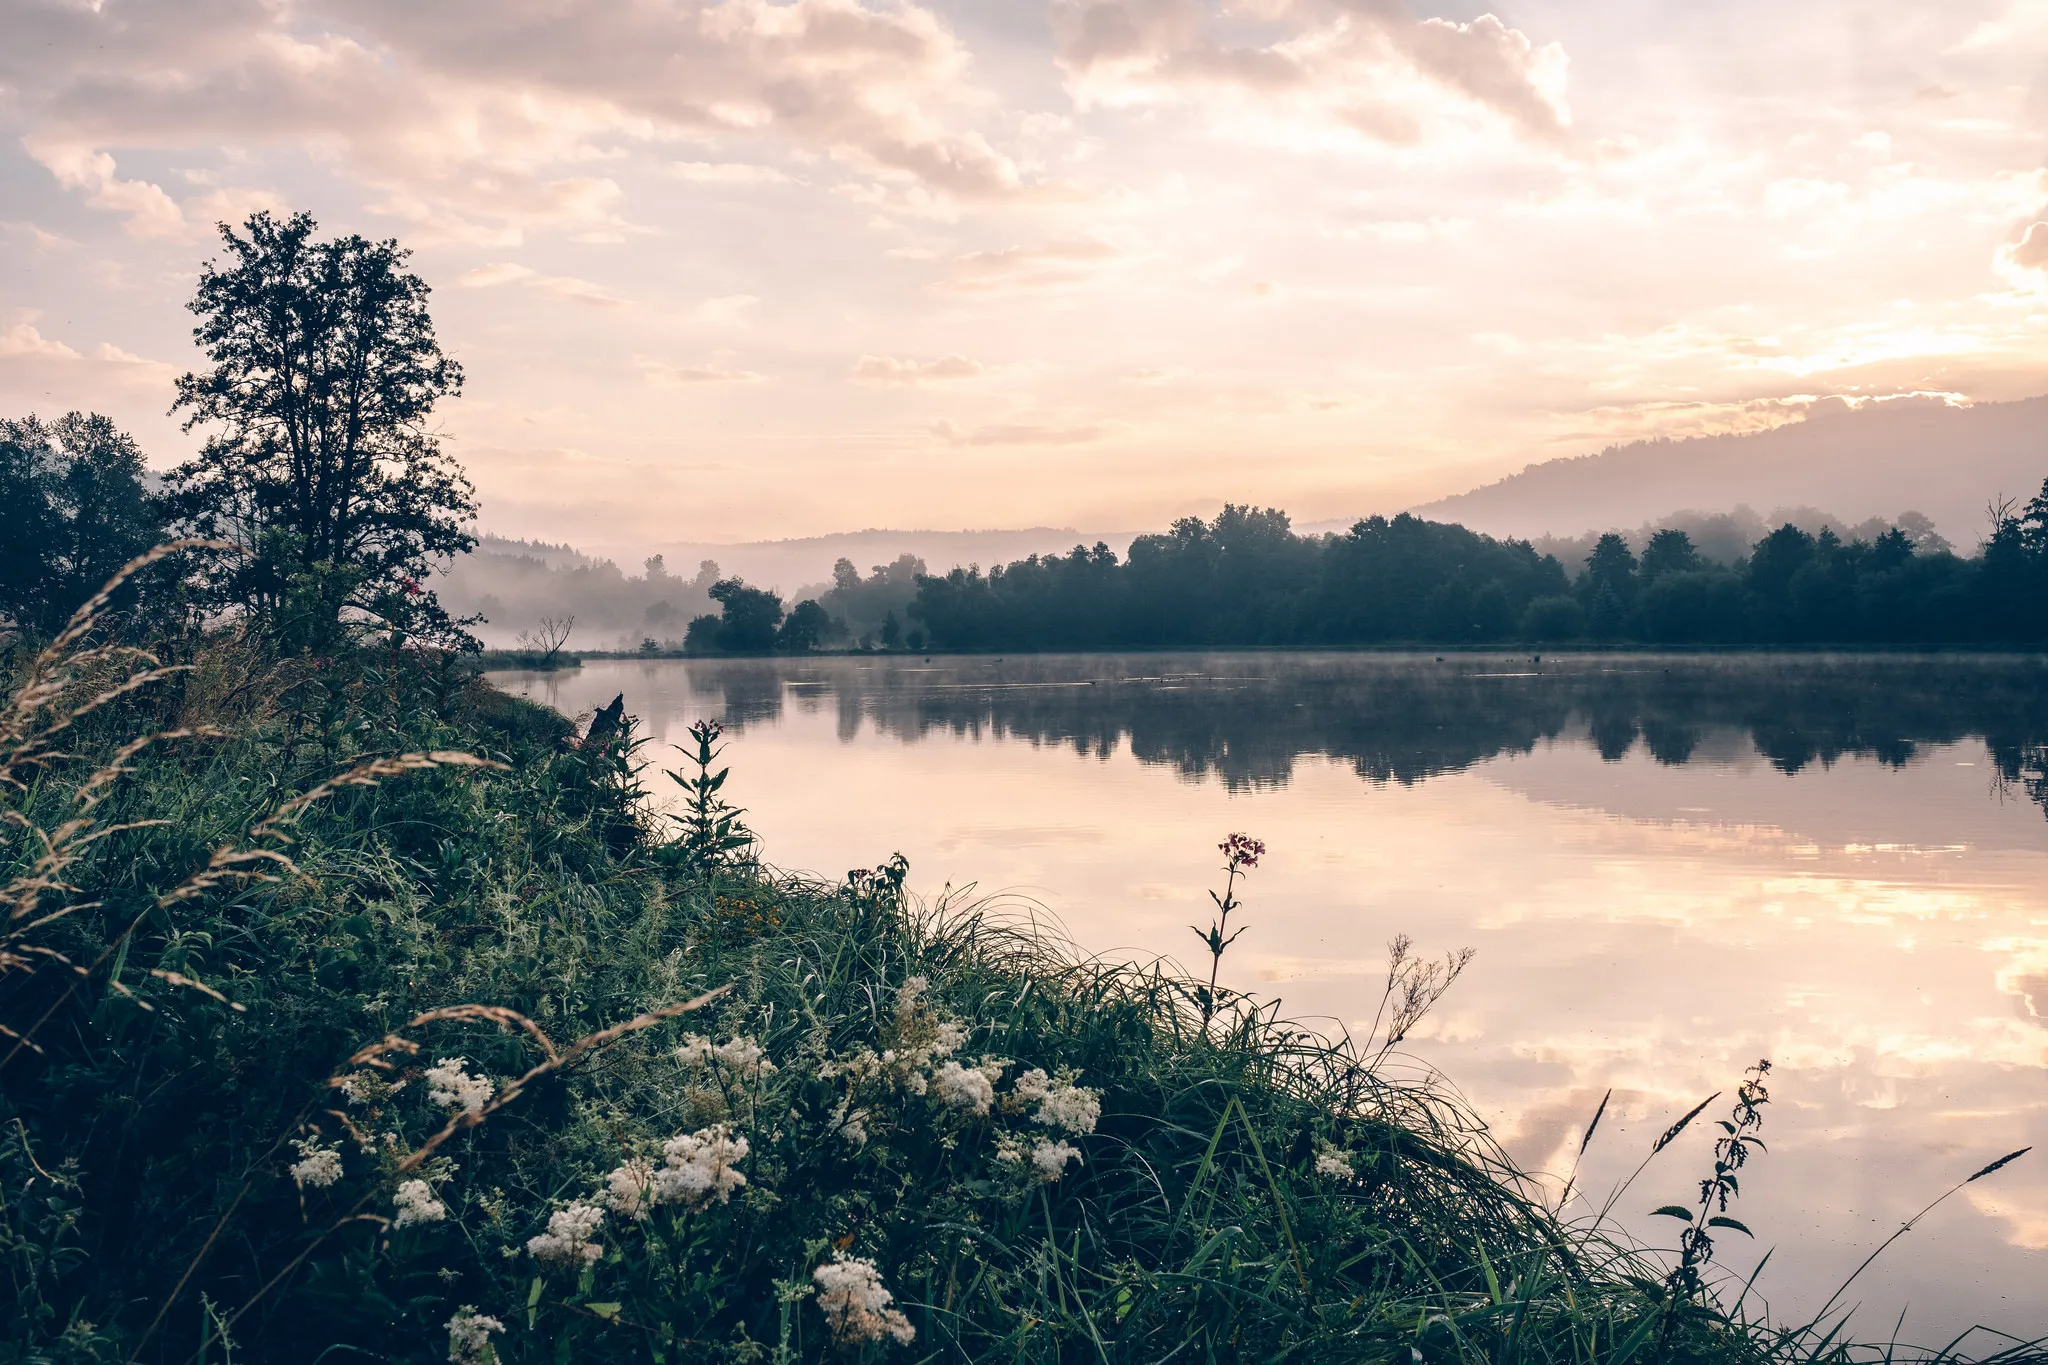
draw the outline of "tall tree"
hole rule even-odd
[[[223,566],[218,582],[228,599],[263,611],[290,635],[311,641],[330,635],[344,620],[379,619],[397,630],[449,642],[469,641],[422,583],[435,561],[473,548],[474,491],[458,464],[442,450],[429,422],[437,401],[460,392],[462,368],[441,352],[427,308],[428,286],[403,268],[409,254],[394,241],[372,242],[358,235],[316,241],[316,220],[303,212],[282,220],[259,211],[237,230],[220,225],[227,261],[205,266],[190,309],[201,319],[193,333],[212,368],[180,377],[173,411],[188,411],[187,427],[214,426],[200,454],[168,476],[178,509],[194,530],[236,542],[246,553]]]
[[[54,635],[76,609],[126,562],[158,542],[163,530],[161,509],[144,484],[144,462],[136,443],[104,416],[73,411],[49,423],[34,417],[0,420],[0,617],[39,635]]]

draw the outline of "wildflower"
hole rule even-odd
[[[441,1058],[425,1072],[431,1102],[452,1110],[460,1110],[471,1115],[479,1114],[495,1092],[495,1084],[487,1078],[470,1076],[465,1072],[466,1058]]]
[[[593,1204],[577,1201],[551,1215],[546,1232],[529,1239],[526,1245],[528,1252],[538,1260],[558,1262],[566,1266],[579,1267],[593,1263],[603,1255],[603,1247],[590,1239],[604,1221],[604,1210]]]
[[[505,1331],[504,1324],[496,1318],[478,1313],[471,1305],[463,1305],[445,1325],[449,1335],[449,1360],[452,1365],[483,1365],[493,1358],[490,1336]]]
[[[956,1020],[942,1019],[935,1024],[929,1049],[933,1057],[948,1057],[965,1044],[968,1038],[968,1031],[965,1026]]]
[[[920,974],[907,979],[896,993],[895,1012],[899,1021],[907,1020],[918,1011],[923,996],[929,989],[929,978]]]
[[[980,1069],[963,1068],[958,1062],[947,1060],[935,1074],[932,1081],[939,1101],[951,1107],[968,1110],[977,1115],[987,1115],[995,1098],[992,1080]]]
[[[290,1166],[290,1174],[300,1187],[326,1188],[334,1184],[341,1178],[343,1171],[338,1149],[331,1146],[323,1146],[315,1139],[293,1141],[292,1145],[299,1153],[301,1159]]]
[[[1313,1165],[1317,1174],[1341,1183],[1349,1183],[1356,1179],[1356,1173],[1348,1154],[1333,1146],[1326,1143],[1321,1145]]]
[[[1020,1101],[1038,1104],[1032,1120],[1048,1127],[1056,1127],[1077,1135],[1085,1135],[1095,1130],[1101,1111],[1099,1092],[1090,1088],[1074,1086],[1070,1080],[1049,1078],[1042,1069],[1034,1068],[1018,1077],[1012,1092]]]
[[[1239,868],[1249,869],[1256,867],[1258,860],[1267,852],[1263,842],[1241,833],[1231,833],[1218,848],[1225,854],[1227,863],[1234,869]]]
[[[882,1340],[885,1335],[906,1346],[914,1338],[915,1330],[902,1313],[891,1306],[894,1294],[883,1285],[873,1260],[835,1255],[835,1261],[818,1267],[812,1277],[818,1289],[818,1305],[825,1312],[835,1343],[846,1347]]]
[[[358,1071],[341,1078],[336,1085],[349,1105],[361,1105],[378,1097],[386,1088],[382,1080],[371,1071]]]
[[[655,1203],[680,1202],[691,1208],[701,1208],[712,1202],[726,1203],[733,1191],[747,1184],[744,1174],[732,1168],[732,1163],[745,1158],[750,1150],[746,1137],[732,1137],[723,1123],[699,1131],[674,1137],[664,1145],[665,1167],[653,1173],[652,1184]]]
[[[435,1197],[426,1180],[414,1179],[400,1183],[395,1193],[397,1213],[393,1226],[401,1228],[414,1224],[443,1220],[446,1215],[445,1205]]]
[[[727,1069],[743,1075],[751,1074],[763,1077],[774,1074],[777,1069],[773,1063],[767,1060],[765,1051],[754,1038],[737,1035],[725,1043],[714,1046],[701,1035],[689,1034],[674,1055],[680,1063],[691,1069],[707,1069],[714,1060]]]
[[[1079,1150],[1063,1140],[1055,1143],[1048,1139],[1039,1139],[1030,1154],[1032,1164],[1040,1179],[1048,1183],[1060,1180],[1068,1161],[1083,1164],[1083,1157]]]
[[[833,1113],[832,1121],[841,1139],[856,1150],[865,1146],[868,1140],[868,1133],[864,1122],[869,1115],[867,1110],[850,1108],[850,1101],[843,1099]]]
[[[1021,1163],[1027,1157],[1027,1151],[1022,1142],[1012,1135],[1005,1133],[997,1138],[994,1156],[999,1161],[1011,1164]]]
[[[615,1213],[638,1220],[645,1220],[652,1191],[653,1169],[651,1163],[642,1158],[636,1158],[608,1173],[605,1191],[598,1196],[599,1200]]]

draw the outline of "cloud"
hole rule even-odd
[[[716,356],[708,363],[700,366],[676,365],[648,359],[640,359],[635,362],[650,383],[662,388],[687,388],[708,384],[761,382],[765,376],[751,371],[731,368],[725,363],[730,357]]]
[[[32,390],[37,396],[70,405],[92,407],[107,387],[131,391],[160,391],[166,402],[178,368],[141,356],[104,341],[83,352],[59,339],[42,335],[32,313],[0,329],[0,392]]]
[[[980,447],[993,446],[1063,446],[1089,443],[1103,435],[1105,429],[1099,425],[1061,426],[1022,424],[994,424],[965,429],[950,421],[942,420],[931,424],[931,432],[951,445]]]
[[[695,183],[741,186],[760,185],[784,185],[797,183],[793,178],[772,167],[743,163],[713,163],[697,161],[672,162],[666,169],[671,176]]]
[[[42,360],[75,361],[83,359],[79,352],[63,342],[43,337],[37,328],[27,321],[19,321],[0,331],[0,361],[27,358]]]
[[[968,51],[937,15],[915,4],[847,0],[508,0],[504,4],[420,5],[408,0],[209,0],[134,0],[115,6],[34,5],[13,16],[0,76],[26,127],[29,150],[67,188],[124,217],[137,235],[175,233],[187,215],[161,186],[118,176],[113,155],[123,149],[283,149],[340,166],[381,195],[375,206],[444,238],[511,243],[535,228],[613,237],[633,229],[620,217],[618,184],[575,169],[584,163],[683,138],[763,142],[829,158],[854,175],[904,182],[955,200],[997,200],[1031,190],[1017,164],[973,126],[989,99],[968,79]],[[788,178],[766,167],[732,162],[682,162],[675,174],[711,183],[769,183]]]
[[[2021,239],[2005,248],[2005,258],[2014,266],[2022,270],[2048,273],[2048,222],[2037,221],[2028,225]]]
[[[628,301],[597,284],[574,277],[544,275],[518,263],[496,262],[473,268],[458,277],[458,284],[468,288],[487,288],[516,283],[560,300],[593,307],[616,308],[628,306]]]
[[[27,137],[23,145],[65,188],[81,192],[90,204],[125,216],[128,234],[138,237],[160,237],[182,235],[186,226],[184,213],[175,200],[154,182],[121,179],[117,176],[115,158],[88,145]]]
[[[1226,91],[1294,119],[1305,117],[1389,144],[1418,142],[1447,95],[1457,102],[1489,111],[1526,138],[1551,144],[1565,141],[1572,120],[1564,98],[1565,53],[1556,43],[1542,46],[1489,14],[1465,24],[1437,18],[1416,21],[1400,7],[1377,0],[1271,0],[1260,8],[1283,35],[1267,43],[1231,42],[1199,0],[1056,0],[1053,12],[1060,64],[1077,102],[1115,106],[1203,100]]]
[[[899,385],[914,385],[975,377],[984,373],[987,367],[960,354],[950,354],[928,361],[920,361],[864,354],[855,362],[851,372],[853,378],[863,381]]]
[[[694,307],[690,315],[694,321],[715,325],[737,325],[743,323],[748,312],[759,301],[756,296],[748,294],[734,294],[705,300]]]
[[[1030,246],[971,252],[954,257],[944,286],[951,291],[965,293],[1028,291],[1058,287],[1084,280],[1102,263],[1122,256],[1120,249],[1098,239],[1088,238]]]

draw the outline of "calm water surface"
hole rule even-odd
[[[1767,1156],[1746,1175],[1740,1213],[1760,1241],[1722,1250],[1738,1274],[1777,1247],[1756,1288],[1779,1315],[1814,1309],[1868,1250],[1941,1190],[1994,1157],[2037,1141],[2044,1149],[1950,1199],[1856,1283],[1861,1332],[1933,1341],[1983,1321],[2026,1335],[2048,1333],[2048,672],[2038,660],[1939,658],[1435,658],[1239,654],[613,663],[499,680],[574,715],[622,693],[649,733],[674,742],[693,718],[717,715],[731,728],[732,793],[778,865],[836,875],[902,850],[922,893],[966,885],[1044,906],[1085,949],[1194,959],[1221,834],[1241,828],[1271,849],[1247,887],[1246,932],[1224,963],[1229,983],[1362,1034],[1380,997],[1387,939],[1407,932],[1424,951],[1476,947],[1475,963],[1406,1050],[1451,1078],[1521,1162],[1562,1172],[1603,1092],[1615,1091],[1579,1181],[1599,1202],[1673,1119],[1763,1055],[1774,1060]],[[1677,1225],[1646,1210],[1689,1199],[1711,1137],[1703,1123],[1658,1158],[1615,1214],[1647,1240]]]

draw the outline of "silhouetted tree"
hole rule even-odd
[[[1664,529],[1654,533],[1645,546],[1639,569],[1639,580],[1645,585],[1666,574],[1697,571],[1704,564],[1689,535],[1684,530]]]
[[[831,630],[832,622],[826,610],[815,599],[806,599],[791,609],[779,632],[779,644],[782,649],[794,652],[808,652],[819,647]]]
[[[1604,592],[1624,606],[1633,601],[1637,585],[1637,562],[1624,537],[1610,532],[1601,536],[1586,561],[1586,568],[1579,585],[1583,596],[1590,602],[1595,600]]]
[[[777,628],[786,612],[779,595],[771,591],[748,586],[735,577],[714,582],[708,595],[722,607],[716,634],[717,649],[734,653],[768,652],[776,648]]]
[[[1595,538],[1578,584],[1568,583],[1561,563],[1529,545],[1407,515],[1363,519],[1341,535],[1297,536],[1280,512],[1228,506],[1214,522],[1183,518],[1163,534],[1136,538],[1124,565],[1104,545],[920,578],[909,612],[939,649],[1052,649],[1287,644],[1359,645],[1642,640],[1661,643],[2003,639],[1994,631],[2048,633],[2048,489],[2031,512],[2008,508],[1982,570],[1943,551],[1921,551],[1905,527],[1857,528],[1866,538],[1811,535],[1790,524],[1761,538],[1748,557],[1732,568],[1701,557],[1686,531],[1666,527],[1650,537],[1640,562],[1619,533]],[[1987,636],[1985,605],[1999,583],[2012,604]]]
[[[47,424],[34,416],[0,420],[0,618],[34,634],[49,637],[124,564],[158,542],[164,533],[160,506],[143,485],[144,462],[136,443],[104,416],[73,411]]]
[[[440,351],[427,308],[427,284],[402,268],[409,254],[392,241],[372,242],[355,235],[315,241],[315,219],[302,212],[284,220],[259,211],[238,231],[221,224],[226,265],[206,264],[190,309],[201,319],[193,334],[212,367],[179,378],[174,409],[188,412],[186,427],[214,427],[200,454],[168,476],[179,512],[200,532],[239,544],[246,553],[223,563],[216,581],[224,599],[263,611],[286,633],[310,643],[324,642],[348,613],[388,620],[394,629],[456,643],[468,640],[422,583],[434,561],[472,548],[473,490],[457,463],[443,452],[429,424],[436,402],[459,392],[463,371]]]

